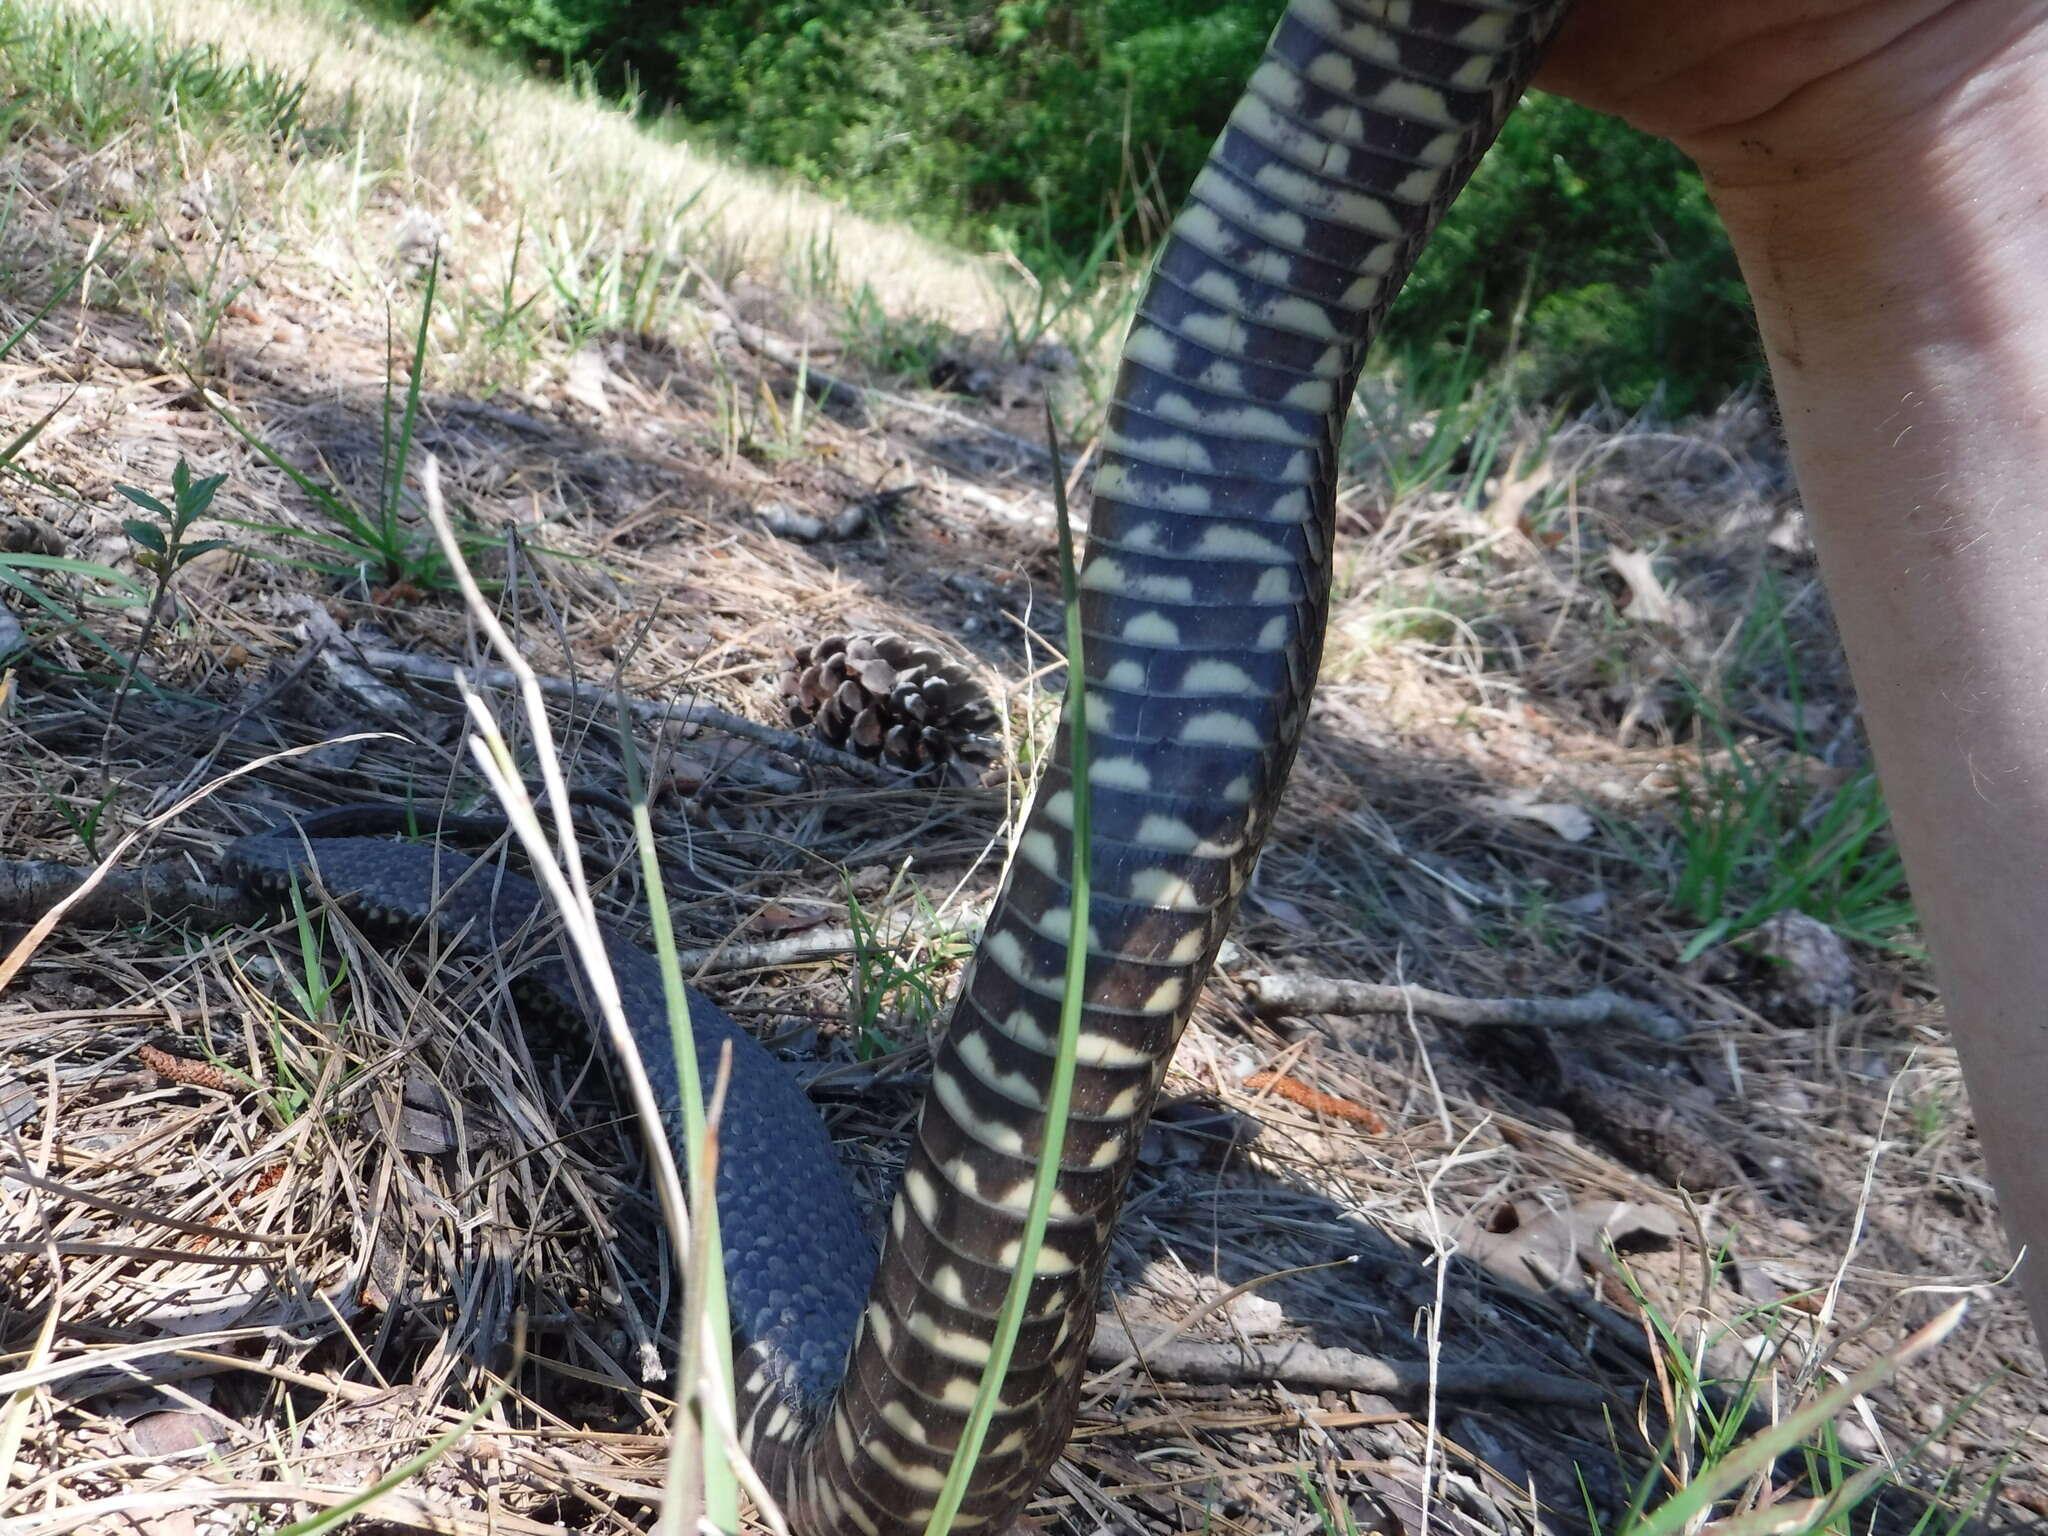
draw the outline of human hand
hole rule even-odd
[[[1674,141],[1696,161],[1717,190],[1803,186],[1833,177],[1896,176],[1901,156],[1920,155],[1953,141],[1958,123],[2003,79],[2048,65],[2048,13],[2038,0],[1580,0],[1537,83]]]

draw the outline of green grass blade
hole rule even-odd
[[[107,582],[121,589],[124,595],[116,598],[100,597],[99,601],[112,603],[118,606],[133,606],[136,602],[149,602],[151,594],[148,588],[117,568],[75,557],[46,555],[24,552],[0,555],[0,568],[20,570],[49,570]]]
[[[75,390],[41,417],[23,429],[0,450],[0,467],[10,466],[20,454],[26,450],[57,415],[68,405],[75,394]]]
[[[1858,1397],[1868,1393],[1940,1344],[1960,1322],[1968,1303],[1959,1301],[1901,1343],[1898,1347],[1755,1436],[1711,1466],[1702,1469],[1692,1482],[1629,1530],[1629,1536],[1678,1536],[1708,1511],[1717,1499],[1754,1477],[1767,1473],[1778,1458],[1831,1421]]]
[[[120,672],[125,672],[128,658],[126,654],[69,608],[53,599],[35,583],[24,579],[11,567],[40,557],[11,555],[0,558],[0,586],[13,589],[52,618],[60,630],[82,636],[88,643],[113,661]],[[110,599],[116,606],[132,606],[147,599]],[[104,675],[102,680],[111,683],[118,679],[118,673]],[[162,693],[144,680],[153,693]]]
[[[82,281],[87,268],[82,265],[73,270],[51,293],[40,307],[25,319],[0,342],[0,359],[6,358],[34,328],[75,290]]]
[[[379,536],[380,530],[339,496],[301,471],[216,402],[210,393],[195,380],[192,387],[218,418],[260,456],[282,473],[327,516],[345,530],[355,547],[373,553],[376,558],[389,558]]]
[[[684,1257],[703,1260],[691,1268],[685,1301],[678,1394],[687,1406],[699,1385],[721,1392],[730,1414],[734,1396],[730,1309],[722,1257],[723,1249],[709,1157],[711,1143],[689,1005],[661,875],[643,775],[632,733],[633,712],[623,696],[615,709],[621,753],[655,952],[661,972],[684,1125],[685,1175],[695,1254]],[[697,1421],[705,1518],[719,1531],[739,1530],[739,1486],[716,1426],[700,1408]],[[698,1359],[697,1324],[704,1319],[719,1348],[713,1383]],[[668,1486],[672,1496],[679,1491],[681,1463],[672,1458]],[[668,1510],[680,1513],[681,1500],[671,1497]]]
[[[419,324],[416,331],[408,381],[397,444],[386,465],[385,501],[382,520],[386,549],[395,549],[403,538],[399,520],[403,483],[415,439],[431,320],[438,282],[440,261],[438,249],[427,271]]]

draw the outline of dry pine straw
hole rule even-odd
[[[1785,579],[1814,702],[1848,707],[1762,413],[1741,404],[1678,435],[1574,433],[1545,461],[1571,502],[1567,538],[1436,495],[1388,509],[1354,491],[1330,663],[1300,771],[1237,933],[1257,966],[1504,996],[1622,987],[1695,1026],[1681,1050],[1610,1037],[1487,1041],[1408,1019],[1265,1023],[1228,978],[1212,988],[1167,1088],[1256,1118],[1258,1141],[1224,1166],[1170,1127],[1150,1139],[1105,1299],[1135,1322],[1172,1321],[1245,1281],[1358,1253],[1363,1261],[1277,1280],[1201,1324],[1419,1360],[1526,1363],[1609,1387],[1616,1418],[1540,1410],[1117,1376],[1089,1395],[1073,1456],[1042,1509],[1079,1530],[1119,1517],[1146,1529],[1295,1530],[1320,1497],[1411,1525],[1418,1494],[1453,1528],[1529,1528],[1531,1495],[1572,1523],[1579,1471],[1609,1511],[1663,1420],[1632,1297],[1596,1253],[1545,1294],[1518,1275],[1430,1259],[1462,1234],[1537,1229],[1605,1201],[1659,1211],[1671,1244],[1628,1262],[1660,1313],[1696,1330],[1775,1300],[1788,1354],[1771,1379],[1787,1390],[1817,1343],[1853,1366],[1930,1309],[1916,1288],[1981,1285],[2002,1250],[1951,1056],[1923,974],[1863,955],[1856,1008],[1817,1025],[1793,1020],[1740,962],[1683,967],[1653,884],[1602,834],[1578,843],[1511,809],[1584,801],[1644,823],[1669,794],[1674,670],[1711,671],[1766,563]],[[326,970],[347,982],[315,1008],[291,1000],[307,972],[291,930],[62,932],[0,1003],[0,1105],[12,1134],[0,1211],[0,1349],[66,1368],[18,1409],[17,1506],[62,1522],[106,1499],[183,1504],[210,1530],[280,1477],[352,1488],[415,1451],[481,1391],[518,1307],[535,1329],[530,1363],[488,1424],[411,1490],[453,1519],[627,1529],[658,1479],[660,1393],[647,1375],[671,1301],[631,1141],[583,1041],[530,1040],[505,1018],[492,966],[405,964],[328,920]],[[719,435],[713,378],[788,391],[774,365],[719,346],[709,320],[696,336],[608,344],[600,413],[545,376],[508,407],[431,391],[423,440],[478,523],[527,531],[507,601],[540,669],[764,719],[779,650],[832,629],[893,626],[973,653],[1026,732],[1035,720],[1028,596],[1046,581],[1042,490],[931,418],[817,418],[799,457],[749,459]],[[147,669],[206,709],[133,701],[109,740],[105,693],[38,671],[17,678],[4,725],[0,853],[76,857],[58,800],[87,811],[112,787],[105,841],[219,771],[362,724],[400,736],[279,764],[155,837],[151,857],[200,856],[280,807],[443,787],[464,765],[446,690],[404,683],[384,713],[297,639],[313,600],[346,636],[462,660],[464,627],[446,602],[327,589],[279,563],[233,555],[195,565]],[[686,944],[757,934],[767,910],[845,913],[844,869],[873,902],[902,863],[935,899],[987,895],[1005,797],[746,778],[703,732],[642,730],[662,790],[663,848]],[[123,558],[113,482],[162,487],[176,458],[229,476],[223,511],[305,526],[314,512],[149,357],[139,318],[117,306],[60,314],[0,368],[11,410],[62,408],[7,495],[80,559]],[[296,462],[372,486],[387,352],[383,311],[281,260],[251,284],[210,359],[209,384]],[[1928,1376],[1877,1405],[1887,1444],[1906,1445],[2003,1368],[2013,1369],[1933,1454],[1968,1487],[2003,1447],[2037,1447],[2029,1384],[2038,1367],[2012,1297],[1993,1290]],[[815,965],[720,981],[734,1010],[834,1062],[849,1055],[841,969]],[[762,533],[751,510],[770,498],[825,511],[902,479],[922,488],[889,524],[844,546],[807,550]],[[826,1110],[867,1193],[885,1190],[913,1101],[889,1088]],[[1692,1137],[1736,1156],[1737,1185],[1688,1202],[1666,1174]],[[576,774],[617,787],[609,717],[563,716]],[[174,1332],[191,1353],[147,1361],[148,1382],[83,1355]],[[1610,1127],[1584,1109],[1589,1081],[1648,1111],[1649,1127]],[[49,666],[97,664],[81,635],[40,632]],[[1390,627],[1421,590],[1459,622]],[[1619,552],[1670,547],[1657,590]],[[1995,1519],[2040,1497],[2023,1465]],[[1302,1104],[1250,1086],[1262,1072],[1303,1086]],[[120,645],[133,618],[93,610],[90,623]],[[208,1070],[159,1073],[146,1048]],[[612,827],[598,864],[631,866]],[[264,340],[298,327],[288,358]]]
[[[426,991],[377,949],[340,938],[344,1012],[309,1023],[277,1002],[279,977],[299,974],[294,941],[226,936],[195,951],[160,929],[130,936],[66,934],[8,999],[4,1038],[14,1082],[33,1099],[20,1146],[43,1185],[7,1188],[10,1225],[60,1242],[60,1260],[12,1258],[10,1349],[55,1302],[59,1354],[179,1329],[284,1325],[262,1370],[229,1374],[205,1360],[165,1398],[87,1376],[32,1404],[21,1459],[58,1503],[132,1491],[150,1461],[123,1420],[215,1439],[208,1480],[259,1480],[274,1457],[320,1483],[345,1486],[413,1450],[479,1388],[517,1305],[535,1317],[536,1357],[491,1431],[425,1480],[456,1508],[632,1518],[660,1445],[648,1431],[661,1400],[636,1375],[655,1349],[665,1299],[630,1144],[601,1094],[566,1138],[553,1117],[590,1064],[580,1046],[540,1056],[486,1004],[497,978],[442,966]],[[1192,1030],[1168,1092],[1235,1104],[1265,1125],[1251,1157],[1222,1170],[1162,1134],[1125,1223],[1110,1299],[1133,1318],[1176,1318],[1229,1284],[1362,1251],[1367,1264],[1269,1286],[1289,1335],[1418,1360],[1418,1318],[1441,1307],[1442,1358],[1458,1365],[1506,1358],[1608,1384],[1625,1404],[1649,1376],[1622,1288],[1603,1273],[1590,1293],[1545,1301],[1489,1272],[1451,1271],[1441,1295],[1423,1253],[1473,1219],[1487,1226],[1622,1197],[1691,1218],[1666,1182],[1617,1160],[1455,1033],[1425,1024],[1278,1034],[1224,983]],[[1779,1178],[1709,1202],[1677,1248],[1637,1260],[1637,1276],[1668,1315],[1745,1306],[1724,1278],[1704,1287],[1702,1251],[1739,1227],[1744,1281],[1798,1296],[1832,1275],[1888,1084],[1910,1049],[1919,1059],[1907,1090],[1954,1093],[1952,1064],[1903,974],[1897,1003],[1813,1031],[1772,1024],[1735,987],[1658,966],[1659,934],[1608,922],[1586,936],[1591,953],[1638,957],[1604,973],[1707,1025],[1670,1097]],[[1201,1510],[1253,1531],[1302,1508],[1301,1465],[1362,1506],[1432,1469],[1452,1523],[1522,1518],[1515,1491],[1531,1478],[1561,1507],[1568,1463],[1613,1468],[1599,1424],[1501,1406],[1447,1408],[1432,1433],[1415,1406],[1354,1395],[1190,1386],[1139,1377],[1092,1401],[1065,1496],[1080,1511],[1103,1501],[1170,1529]],[[1385,976],[1336,918],[1362,878],[1398,910],[1432,912],[1429,978],[1474,992],[1578,985],[1570,955],[1474,947],[1443,924],[1446,886],[1482,892],[1516,869],[1570,870],[1574,851],[1519,821],[1474,822],[1465,790],[1485,775],[1403,781],[1350,768],[1376,751],[1320,730],[1242,933],[1262,962]],[[941,894],[983,854],[1002,810],[994,796],[701,787],[670,774],[666,846],[687,938],[713,944],[768,909],[839,910],[835,865],[863,872],[872,899],[906,855]],[[281,685],[295,665],[292,583],[271,566],[222,572],[234,599],[187,592],[188,626],[156,663],[227,702],[266,700],[235,737],[212,741],[147,703],[134,705],[113,771],[160,801],[206,768],[331,733],[339,694]],[[1953,1123],[1907,1158],[1888,1151],[1835,1329],[1851,1336],[1845,1360],[1889,1338],[1887,1302],[1908,1282],[1981,1276],[1990,1209],[1951,1196],[1982,1182]],[[0,809],[11,855],[73,851],[36,778],[84,797],[105,720],[93,696],[23,690],[9,727],[30,775]],[[263,799],[346,798],[447,773],[453,710],[420,693],[410,739],[271,773]],[[739,637],[774,629],[700,560],[670,578],[703,595],[713,698],[761,712]],[[723,985],[741,1013],[843,1035],[837,971],[817,968]],[[536,647],[575,654],[631,626],[602,612],[591,566],[542,563],[550,610]],[[884,1189],[910,1101],[889,1094],[832,1111],[871,1193]],[[1950,1386],[1893,1406],[1906,1434],[2018,1341],[1994,1297]],[[351,624],[374,621],[428,652],[463,654],[450,612],[329,602]],[[1341,686],[1415,700],[1444,678],[1396,649],[1382,674]],[[141,1052],[168,1039],[185,1060],[226,1063],[232,1082],[165,1082]],[[802,558],[769,542],[727,540],[754,591]],[[612,779],[605,722],[564,720],[584,778]],[[658,624],[627,664],[651,696],[668,643]],[[225,814],[212,805],[157,848],[204,850]],[[1555,723],[1534,739],[1567,771],[1575,738]],[[1258,1071],[1310,1089],[1307,1107],[1261,1093]],[[1392,1127],[1370,1136],[1328,1103],[1354,1105]],[[664,579],[658,558],[622,562],[639,588]],[[1593,744],[1593,772],[1648,760]],[[419,1304],[402,1324],[380,1309],[395,1295]],[[1616,1046],[1661,1071],[1671,1054]]]

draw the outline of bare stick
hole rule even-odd
[[[846,926],[822,927],[778,940],[723,945],[678,953],[679,969],[692,975],[754,969],[770,969],[856,952],[865,944],[889,945],[906,938],[944,939],[953,937],[978,938],[987,911],[984,906],[952,917],[919,915],[900,925],[892,922],[886,934],[861,934]]]
[[[1300,1341],[1211,1343],[1178,1338],[1157,1346],[1140,1343],[1112,1316],[1099,1316],[1089,1361],[1097,1366],[1121,1367],[1135,1358],[1156,1376],[1185,1383],[1245,1384],[1278,1381],[1305,1388],[1366,1392],[1384,1396],[1410,1396],[1432,1390],[1443,1396],[1482,1398],[1497,1397],[1581,1407],[1596,1407],[1612,1400],[1598,1384],[1512,1365],[1431,1366],[1427,1361],[1389,1360],[1344,1349],[1314,1346]]]
[[[325,747],[373,738],[378,733],[359,733],[275,752],[216,776],[122,837],[79,885],[31,921],[28,931],[0,959],[0,993],[4,990],[59,924],[88,898],[91,892],[118,872],[121,860],[138,840],[170,823],[226,785],[280,761],[288,760]]]
[[[192,911],[211,921],[254,921],[270,911],[269,906],[231,886],[214,883],[184,863],[167,861],[108,873],[70,911],[72,918],[97,926],[111,926]],[[687,976],[789,966],[856,952],[863,943],[892,943],[905,938],[977,938],[986,913],[983,906],[952,917],[918,916],[900,924],[891,923],[886,935],[859,934],[847,926],[825,927],[777,940],[725,945],[679,952],[678,965]],[[93,870],[61,862],[0,860],[0,922],[28,923],[81,889]]]
[[[1376,984],[1323,976],[1285,976],[1268,974],[1251,978],[1246,982],[1261,1017],[1314,1013],[1350,1016],[1378,1013],[1413,1014],[1456,1025],[1475,1027],[1580,1027],[1607,1024],[1624,1024],[1661,1041],[1681,1039],[1686,1029],[1676,1018],[1652,1005],[1603,988],[1577,996],[1558,998],[1469,998],[1417,986]]]
[[[756,742],[817,765],[832,767],[871,784],[898,788],[907,782],[905,776],[797,733],[760,724],[693,699],[666,703],[630,698],[626,704],[635,719],[651,724],[689,724],[706,726],[727,735]],[[355,658],[368,667],[426,681],[454,685],[458,670],[455,664],[441,659],[383,647],[358,647]],[[542,676],[535,680],[544,695],[591,705],[611,704],[616,696],[611,690],[556,677]],[[481,667],[460,669],[473,684],[499,691],[515,691],[522,684],[508,668]]]
[[[94,926],[116,926],[193,909],[218,919],[262,910],[236,890],[208,882],[183,863],[162,862],[136,868],[111,870],[68,910],[73,919]],[[90,868],[51,861],[0,861],[0,922],[27,923],[81,890],[93,872]]]

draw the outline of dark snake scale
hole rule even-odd
[[[1524,89],[1569,0],[1293,0],[1174,226],[1133,324],[1105,430],[1080,585],[1090,743],[1094,889],[1078,1075],[1050,1228],[997,1415],[955,1529],[1002,1529],[1034,1492],[1068,1437],[1112,1228],[1145,1120],[1276,807],[1307,712],[1327,615],[1338,441],[1368,342],[1414,258]],[[710,1003],[696,999],[699,1056],[708,1073],[727,1041],[735,1061],[717,1189],[734,1313],[741,1437],[798,1536],[912,1536],[924,1529],[967,1414],[1017,1252],[1042,1131],[1070,929],[1071,721],[1064,725],[945,1038],[878,1260],[815,1113],[778,1064]],[[427,847],[367,838],[269,835],[230,848],[231,876],[272,890],[312,854],[324,887],[361,916],[436,929],[473,947],[508,941],[543,902],[532,883]],[[611,957],[656,1090],[674,1100],[666,1015],[652,957],[621,942]],[[542,963],[532,983],[571,1006],[574,979],[561,959]]]

